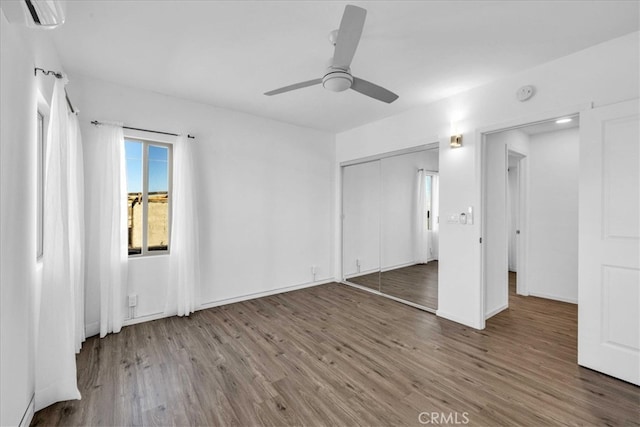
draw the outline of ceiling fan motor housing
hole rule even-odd
[[[322,80],[323,87],[331,91],[338,92],[344,91],[350,88],[353,82],[353,78],[348,69],[347,70],[333,67],[329,67],[327,71]]]
[[[331,32],[329,38],[334,47],[334,56],[328,60],[327,68],[323,77],[310,80],[283,87],[264,93],[268,96],[275,95],[320,84],[326,89],[335,92],[340,92],[352,89],[364,95],[377,100],[388,103],[394,102],[399,96],[389,90],[351,75],[350,67],[360,39],[366,18],[366,10],[360,7],[352,5],[346,5],[339,29]]]

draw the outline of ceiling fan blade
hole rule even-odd
[[[270,96],[279,94],[290,91],[307,87],[322,83],[322,77],[317,79],[311,80],[294,84],[277,89],[264,93],[264,95]]]
[[[345,69],[349,67],[355,54],[363,29],[367,12],[365,9],[351,5],[347,5],[345,9],[337,35],[332,66]]]
[[[360,93],[373,98],[387,103],[391,103],[396,100],[399,96],[392,92],[386,89],[362,79],[353,76],[353,82],[350,88]]]

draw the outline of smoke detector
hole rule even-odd
[[[535,90],[534,86],[529,85],[519,88],[516,94],[517,99],[522,102],[529,100],[530,98],[534,96],[535,92]]]

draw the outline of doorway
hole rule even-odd
[[[522,278],[522,274],[518,275],[518,264],[524,264],[524,260],[518,260],[525,250],[521,246],[521,228],[524,224],[521,214],[525,212],[526,207],[523,195],[525,191],[523,187],[524,181],[522,171],[526,168],[525,163],[526,155],[514,150],[508,150],[507,187],[507,218],[508,240],[508,256],[509,294],[514,292],[521,295],[527,295]]]
[[[509,307],[510,283],[514,294],[535,296],[577,304],[578,209],[579,117],[574,115],[484,134],[482,149],[483,174],[482,179],[483,196],[482,219],[484,302],[484,318],[488,319]]]

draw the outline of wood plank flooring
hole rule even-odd
[[[380,287],[380,271],[375,271],[377,272],[369,273],[364,275],[351,277],[347,279],[347,281],[378,291],[379,291]]]
[[[131,425],[312,426],[337,425],[420,426],[419,415],[431,417],[431,413],[453,414],[475,426],[500,425],[639,425],[640,388],[576,365],[576,305],[511,294],[510,309],[489,320],[486,330],[477,331],[373,294],[340,284],[331,284],[201,311],[188,318],[174,317],[126,327],[118,334],[88,339],[77,359],[82,400],[57,403],[36,413],[32,425],[84,425],[127,426]]]
[[[383,272],[377,272],[349,278],[348,281],[377,291],[421,305],[434,310],[438,309],[438,261],[432,261],[426,264],[417,264],[410,266],[395,269]]]
[[[380,284],[380,292],[403,299],[436,310],[438,306],[438,261],[432,261],[426,264],[419,264],[387,271],[381,273]]]

